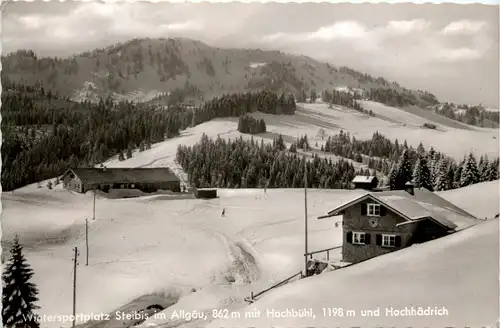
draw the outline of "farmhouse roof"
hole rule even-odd
[[[75,168],[67,171],[72,171],[82,182],[89,183],[126,183],[141,182],[146,183],[179,181],[178,177],[168,168]]]
[[[352,181],[352,183],[373,183],[373,182],[376,178],[376,176],[367,176],[357,175]]]
[[[462,229],[477,223],[477,218],[455,205],[447,201],[433,192],[423,188],[415,188],[413,195],[403,190],[386,191],[371,193],[367,193],[339,206],[328,212],[327,215],[320,217],[320,219],[338,215],[344,210],[366,199],[371,199],[385,206],[408,221],[418,221],[430,218],[442,225],[450,229]]]

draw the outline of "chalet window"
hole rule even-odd
[[[380,204],[367,204],[367,215],[370,216],[381,216],[381,208]]]
[[[135,188],[135,184],[131,184],[130,186],[133,190]]]
[[[352,243],[355,244],[365,244],[365,233],[361,232],[353,232]]]
[[[347,242],[352,244],[359,245],[369,245],[370,243],[370,235],[369,233],[359,232],[354,232],[351,231],[347,232],[346,237]]]
[[[387,247],[396,247],[396,235],[392,235],[384,234],[382,236],[382,246]]]

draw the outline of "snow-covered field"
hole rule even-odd
[[[72,294],[72,247],[77,246],[80,251],[77,284],[77,313],[96,313],[113,311],[141,296],[160,292],[166,295],[155,303],[161,304],[170,301],[172,294],[187,293],[193,288],[203,288],[196,293],[196,300],[206,293],[210,301],[199,306],[222,307],[231,302],[240,302],[253,291],[257,291],[302,269],[303,256],[303,190],[267,190],[267,199],[262,190],[221,190],[219,199],[209,200],[186,199],[172,200],[164,196],[114,200],[98,198],[96,202],[96,221],[89,220],[89,242],[90,248],[89,265],[85,267],[85,218],[92,218],[92,196],[75,194],[58,188],[51,190],[29,186],[10,193],[3,193],[3,241],[8,242],[16,232],[25,246],[28,259],[36,273],[34,280],[40,289],[41,314],[71,314]],[[311,249],[320,249],[339,245],[342,231],[329,222],[314,219],[345,198],[353,196],[342,191],[311,191],[309,195],[309,206]],[[227,217],[221,217],[222,208],[226,208]],[[59,322],[46,326],[59,326]],[[214,304],[213,296],[218,303]]]
[[[360,101],[363,107],[374,112],[376,116],[370,117],[364,114],[339,106],[329,109],[327,104],[320,103],[310,104],[298,104],[304,109],[299,109],[294,116],[288,117],[284,120],[280,118],[266,120],[266,124],[276,125],[277,128],[270,131],[284,133],[287,129],[294,132],[290,135],[295,138],[296,130],[303,134],[316,135],[320,127],[324,128],[328,134],[337,133],[340,128],[358,139],[371,139],[374,132],[378,131],[393,141],[397,139],[401,142],[405,141],[416,148],[421,141],[427,149],[431,146],[457,159],[462,159],[464,154],[471,151],[477,154],[487,154],[492,157],[498,156],[499,146],[499,130],[475,127],[458,128],[461,124],[454,127],[442,124],[447,118],[440,117],[436,123],[431,115],[428,119],[404,110],[369,101]],[[438,129],[434,130],[421,127],[425,122],[437,124]]]
[[[164,195],[150,196],[130,199],[108,199],[97,196],[95,221],[89,220],[89,265],[85,266],[85,219],[92,216],[92,195],[81,195],[63,190],[59,186],[52,190],[34,184],[2,195],[2,228],[4,248],[17,232],[25,248],[28,260],[35,270],[34,279],[40,290],[40,315],[70,315],[72,310],[73,247],[77,246],[80,252],[77,274],[77,313],[96,314],[123,309],[130,312],[152,304],[172,306],[162,313],[172,314],[174,310],[240,309],[245,306],[243,299],[303,269],[303,239],[304,219],[303,190],[268,190],[266,196],[262,190],[220,190],[220,198],[212,200],[184,199]],[[489,314],[489,306],[499,304],[488,300],[498,281],[490,282],[490,259],[495,255],[498,261],[498,247],[491,251],[491,234],[498,230],[494,223],[487,223],[442,240],[419,246],[319,277],[300,281],[271,293],[254,305],[263,310],[276,302],[276,306],[303,307],[320,306],[341,307],[386,305],[393,299],[402,300],[398,305],[414,301],[426,305],[424,299],[437,293],[435,305],[450,306],[450,318],[459,311],[467,320],[470,307],[478,314]],[[376,131],[416,146],[421,141],[460,159],[474,145],[478,154],[496,154],[499,146],[492,136],[499,133],[488,129],[432,131],[416,128],[420,121],[408,115],[389,113],[396,120],[404,120],[406,125],[368,116],[343,108],[328,109],[326,104],[305,104],[292,116],[276,116],[256,113],[266,119],[268,132],[253,138],[270,141],[280,133],[288,144],[300,135],[307,134],[312,144],[324,142],[316,134],[323,128],[328,136],[343,129],[359,139],[368,138]],[[237,118],[214,120],[186,130],[179,137],[156,144],[149,150],[134,153],[134,157],[121,162],[114,158],[105,163],[108,167],[152,167],[167,166],[173,168],[187,186],[187,178],[174,161],[178,144],[191,145],[198,142],[203,132],[210,137],[238,138]],[[341,245],[341,226],[335,228],[334,219],[315,220],[332,208],[355,197],[361,191],[309,190],[309,251]],[[498,211],[498,181],[453,191],[445,192],[441,195],[479,217],[494,216]],[[451,304],[450,283],[456,283],[458,299],[465,292],[473,294],[461,302],[475,303],[461,312]],[[208,321],[166,323],[166,319],[146,320],[170,327],[204,326]],[[238,324],[212,323],[216,326],[271,326],[269,320],[250,322],[240,319]],[[57,321],[42,323],[42,327],[66,327],[72,323]],[[314,326],[330,326],[331,322],[317,314],[317,321],[308,323]],[[476,255],[483,252],[476,260],[481,270],[468,261],[468,255]],[[473,307],[483,305],[473,297],[488,299],[482,310]],[[282,322],[286,326],[303,326],[301,321]],[[341,257],[338,250],[329,256],[333,259]],[[471,283],[478,280],[477,293]],[[223,207],[227,213],[226,217],[220,217]],[[485,283],[490,283],[490,289],[483,291]],[[369,321],[372,327],[380,321]],[[387,272],[389,266],[398,268]],[[469,268],[470,274],[462,273]],[[485,239],[478,237],[483,232]]]
[[[303,269],[303,190],[267,190],[267,198],[262,190],[220,190],[220,198],[211,200],[175,199],[163,195],[129,199],[107,199],[98,197],[96,204],[96,220],[89,223],[89,265],[85,267],[85,219],[92,216],[92,195],[80,195],[57,188],[50,190],[32,185],[9,193],[2,193],[3,213],[3,241],[8,242],[17,232],[25,246],[28,259],[36,273],[34,279],[40,290],[40,314],[53,315],[72,314],[72,247],[77,246],[80,252],[77,274],[77,313],[88,314],[114,311],[126,305],[130,312],[145,301],[140,298],[149,297],[151,304],[174,305],[164,312],[170,316],[174,310],[194,309],[199,311],[228,308],[235,311],[245,306],[243,299]],[[446,281],[456,283],[456,296],[464,302],[477,304],[476,297],[492,302],[481,284],[489,283],[489,292],[494,292],[496,280],[490,280],[492,263],[486,263],[497,255],[498,249],[472,233],[496,233],[497,227],[491,222],[481,227],[468,229],[444,240],[418,246],[378,259],[317,278],[309,278],[271,293],[256,304],[261,310],[271,306],[306,307],[316,306],[353,307],[359,298],[353,295],[363,294],[358,310],[365,306],[386,306],[393,296],[402,304],[426,304],[423,297],[428,296],[428,303],[450,307],[451,317],[460,311],[437,288],[451,286]],[[341,245],[341,228],[334,225],[335,218],[327,220],[315,220],[334,206],[352,199],[362,191],[309,190],[309,250],[315,250]],[[498,202],[481,203],[482,195],[498,195],[498,182],[465,188],[462,199],[459,191],[444,192],[445,196],[477,215],[491,215],[498,212]],[[235,326],[270,326],[272,321],[242,322]],[[44,322],[43,327],[69,326],[69,322]],[[466,260],[468,255],[475,256],[480,270]],[[391,286],[380,300],[376,297],[385,285]],[[283,325],[302,326],[302,321],[285,321]],[[479,314],[487,314],[489,304],[483,304]],[[364,289],[349,294],[354,284]],[[327,323],[317,314],[317,326]],[[159,324],[170,321],[165,319],[149,319]],[[481,247],[481,256],[473,252],[473,247]],[[332,259],[340,258],[338,251],[330,255]],[[461,298],[464,292],[472,293],[468,298]],[[222,208],[226,208],[227,216],[221,217]],[[472,273],[464,273],[465,266],[471,269]],[[477,291],[470,285],[477,280]],[[202,326],[210,320],[195,323]],[[395,294],[404,290],[404,295]],[[387,271],[389,265],[395,268]]]

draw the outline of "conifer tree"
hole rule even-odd
[[[478,183],[480,178],[476,160],[473,154],[471,153],[470,152],[466,160],[462,169],[460,180],[460,187],[464,187],[473,184]]]
[[[455,176],[456,164],[452,161],[448,167],[448,172],[447,172],[449,184],[450,184],[450,189],[454,189]]]
[[[462,175],[463,161],[461,164],[457,165],[455,169],[454,174],[453,188],[458,188],[460,187],[461,173]]]
[[[417,154],[420,155],[425,155],[425,149],[422,143],[423,142],[420,142],[417,148]]]
[[[35,303],[38,301],[38,289],[35,284],[30,281],[34,273],[27,262],[22,252],[22,247],[19,242],[18,236],[16,236],[10,251],[11,255],[9,262],[4,268],[2,276],[3,284],[2,307],[2,319],[5,327],[28,327],[32,328],[39,327],[37,320],[37,314],[33,311],[39,308]]]
[[[446,160],[442,158],[439,163],[436,174],[436,181],[434,190],[437,191],[442,191],[451,189],[451,184],[449,180],[448,171],[448,166]]]
[[[390,170],[388,178],[389,186],[390,190],[396,190],[397,186],[398,169],[396,164],[393,164]]]
[[[489,161],[487,155],[482,155],[480,158],[479,164],[478,165],[478,169],[480,177],[480,182],[488,181],[489,167]]]
[[[396,189],[401,190],[399,189],[404,189],[405,184],[410,181],[412,180],[412,166],[409,157],[408,149],[404,149],[400,157],[399,161],[397,165],[396,182]]]
[[[431,183],[430,172],[427,162],[427,160],[425,156],[422,155],[418,157],[413,173],[413,182],[416,188],[424,188],[433,192],[433,188]]]
[[[437,154],[436,150],[432,147],[431,147],[428,153],[427,158],[427,164],[429,169],[430,175],[430,182],[433,186],[435,183],[435,174],[436,160]]]
[[[497,158],[490,162],[488,168],[487,176],[487,180],[485,181],[491,181],[498,180],[499,178],[499,159],[497,156]]]

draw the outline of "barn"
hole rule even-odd
[[[61,178],[64,188],[70,190],[82,193],[85,193],[90,190],[100,190],[106,192],[112,189],[133,189],[140,190],[144,192],[154,192],[160,190],[169,190],[175,192],[180,192],[180,179],[168,168],[71,168],[66,171]]]

